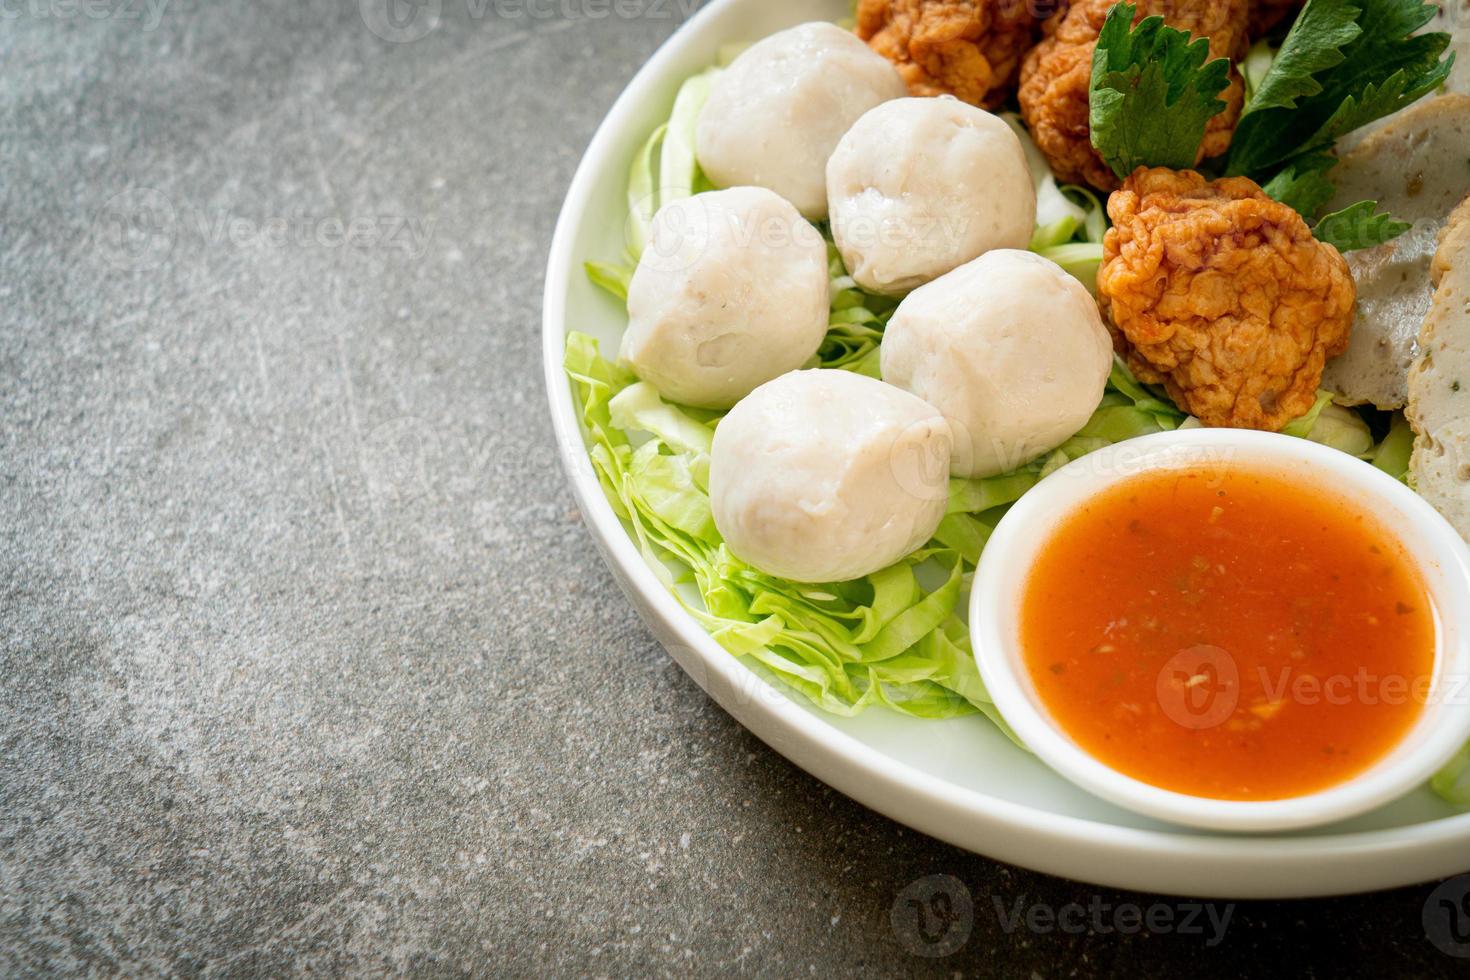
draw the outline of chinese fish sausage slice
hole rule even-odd
[[[1345,156],[1332,175],[1339,188],[1328,212],[1365,200],[1377,200],[1380,208],[1413,225],[1404,235],[1377,247],[1350,252],[1346,256],[1358,287],[1358,310],[1348,351],[1328,363],[1322,383],[1348,404],[1371,404],[1388,410],[1403,407],[1407,399],[1406,375],[1416,355],[1419,328],[1430,308],[1430,267],[1439,233],[1452,209],[1470,190],[1470,96],[1446,94],[1412,106]]]
[[[1431,267],[1436,288],[1419,336],[1420,352],[1408,376],[1408,398],[1407,415],[1417,435],[1410,473],[1417,490],[1456,526],[1462,535],[1470,540],[1470,197],[1456,208],[1443,234]]]

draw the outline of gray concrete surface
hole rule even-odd
[[[418,21],[383,21],[378,0],[12,0],[0,15],[0,633],[0,972],[255,975],[357,973],[548,975],[1246,975],[1449,975],[1465,965],[1427,942],[1420,919],[1430,888],[1326,902],[1236,906],[1223,942],[1173,932],[1067,933],[1007,924],[994,908],[1152,902],[1007,868],[935,843],[865,811],[797,771],[734,725],[657,649],[601,566],[556,466],[537,366],[540,282],[553,219],[579,154],[623,83],[678,23],[679,0],[599,19],[596,4],[534,8],[474,0],[426,0]],[[926,947],[907,903],[930,875],[952,875],[950,930]]]

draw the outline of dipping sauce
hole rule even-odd
[[[1064,732],[1093,757],[1127,776],[1183,794],[1230,800],[1272,800],[1304,795],[1344,782],[1380,759],[1407,733],[1424,706],[1434,665],[1436,630],[1429,593],[1399,541],[1368,516],[1318,487],[1262,471],[1216,466],[1142,475],[1112,487],[1065,521],[1043,548],[1026,584],[1020,618],[1024,660],[1044,706]]]

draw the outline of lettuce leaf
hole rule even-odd
[[[653,219],[660,204],[657,181],[657,169],[663,137],[667,131],[667,123],[656,128],[637,153],[631,166],[626,195],[629,211],[626,233],[625,252],[631,264],[636,264],[646,246],[651,233]]]
[[[1017,113],[1004,111],[1000,116],[1014,132],[1021,144],[1035,189],[1037,201],[1036,223],[1037,229],[1029,248],[1035,251],[1070,241],[1078,228],[1082,227],[1087,217],[1087,212],[1064,193],[1057,183],[1049,164]]]
[[[1360,458],[1368,458],[1374,452],[1374,440],[1371,430],[1362,416],[1348,408],[1330,402],[1321,411],[1305,438]]]
[[[696,159],[695,135],[699,113],[709,96],[713,80],[721,69],[713,68],[687,79],[678,91],[660,148],[659,183],[659,206],[694,195],[701,173]]]
[[[1164,396],[1156,394],[1137,380],[1122,358],[1115,355],[1108,383],[1108,387],[1130,401],[1136,409],[1153,417],[1161,430],[1177,428],[1186,415]],[[1105,395],[1104,404],[1108,403]]]
[[[867,293],[860,289],[846,271],[836,247],[828,238],[828,246],[830,311],[828,332],[811,366],[851,370],[876,378],[880,377],[878,351],[885,325],[898,305],[896,300]]]
[[[1069,274],[1081,281],[1094,296],[1096,295],[1098,273],[1104,257],[1102,244],[1090,242],[1070,242],[1047,247],[1031,249],[1043,257],[1053,261]]]
[[[1312,408],[1304,415],[1290,421],[1281,429],[1281,433],[1305,439],[1314,427],[1320,415],[1332,401],[1334,397],[1332,392],[1320,389]]]

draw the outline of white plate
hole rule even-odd
[[[583,260],[614,260],[621,254],[628,165],[640,143],[667,116],[680,81],[714,62],[721,43],[754,40],[799,22],[845,16],[844,0],[796,0],[778,5],[754,0],[715,0],[665,44],[634,78],[600,127],[577,171],[555,231],[547,272],[544,308],[544,365],[556,437],[587,525],[615,576],[661,643],[711,696],[755,735],[808,772],[863,804],[918,830],[978,853],[1050,873],[1120,888],[1224,898],[1270,898],[1327,895],[1394,887],[1470,871],[1470,814],[1456,812],[1425,789],[1352,821],[1291,835],[1243,837],[1184,830],[1131,814],[1081,791],[1011,744],[984,720],[922,721],[874,708],[854,720],[826,716],[760,680],[709,638],[660,585],[605,499],[588,461],[578,412],[563,370],[564,336],[571,329],[598,336],[605,352],[614,351],[626,318],[618,304],[585,280]]]

